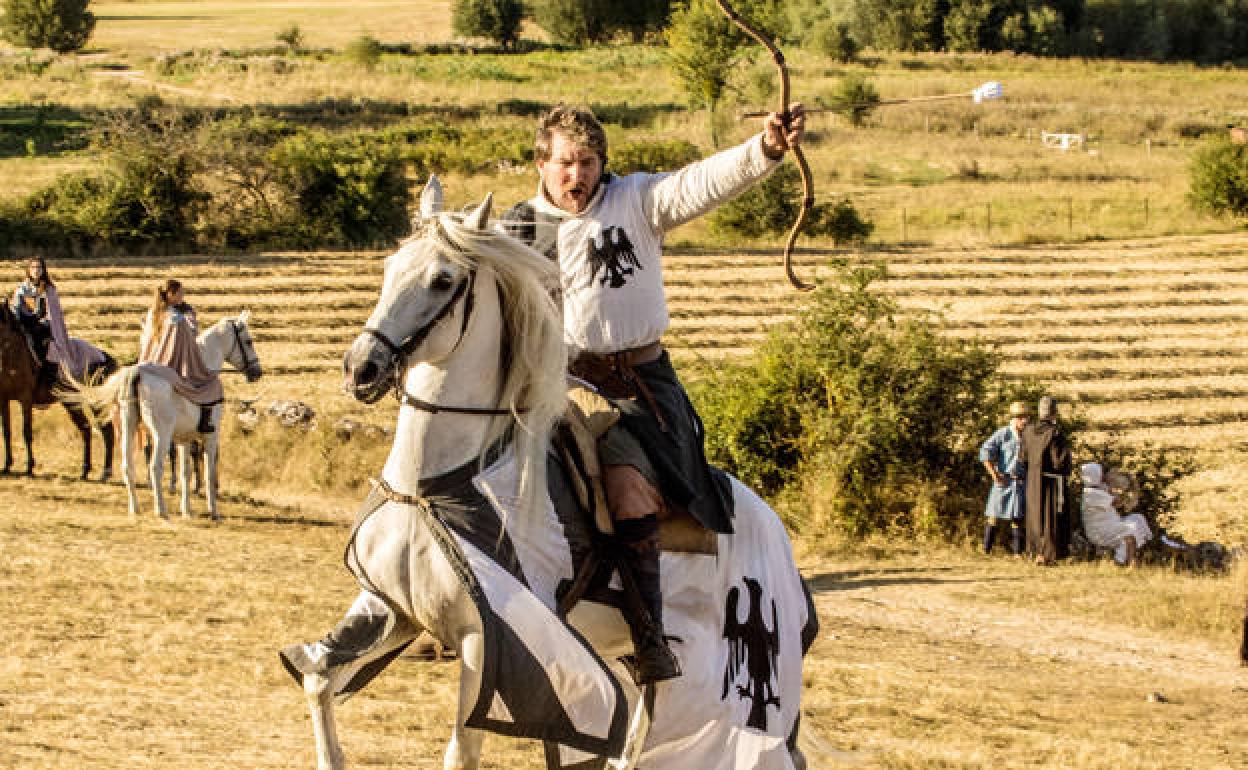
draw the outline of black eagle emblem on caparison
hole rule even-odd
[[[724,674],[721,700],[727,698],[734,689],[739,698],[751,700],[751,708],[747,721],[747,727],[767,730],[767,706],[780,706],[779,696],[772,682],[776,675],[779,650],[779,621],[775,600],[771,601],[771,626],[769,630],[763,613],[762,586],[758,581],[744,576],[750,604],[745,622],[738,621],[739,587],[735,586],[727,594],[723,635],[729,646],[729,658]],[[744,671],[746,684],[736,684]]]
[[[603,272],[599,281],[602,285],[617,289],[626,285],[626,276],[632,275],[635,269],[644,269],[641,265],[634,246],[623,229],[615,226],[609,226],[601,231],[599,238],[590,239],[588,246],[589,255],[594,277]]]

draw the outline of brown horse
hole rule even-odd
[[[20,404],[23,421],[23,435],[27,457],[25,475],[32,476],[35,463],[32,446],[33,434],[32,409],[37,406],[48,406],[58,401],[54,389],[38,383],[39,365],[15,316],[6,302],[0,299],[0,426],[3,430],[4,446],[4,461],[0,474],[8,474],[13,465],[9,401],[16,401]],[[92,468],[91,422],[80,406],[64,403],[65,408],[83,440],[83,455],[81,479],[86,480]],[[110,479],[113,459],[114,436],[111,428],[101,430],[105,452],[101,481]],[[99,371],[105,375],[116,369],[116,364],[110,356]]]

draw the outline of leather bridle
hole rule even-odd
[[[240,369],[249,380],[256,379],[260,376],[261,367],[258,358],[253,358],[248,355],[248,347],[243,343],[241,334],[240,325],[237,320],[231,320],[230,325],[233,332],[234,342],[233,348],[237,348],[243,360],[243,367]],[[229,358],[229,353],[227,353],[225,358]]]
[[[378,328],[366,327],[363,331],[378,341],[388,350],[390,357],[387,367],[393,374],[393,393],[401,404],[435,414],[441,412],[470,415],[499,416],[512,414],[512,410],[498,408],[442,405],[423,400],[407,392],[403,385],[401,372],[407,368],[406,360],[428,337],[436,326],[450,314],[458,302],[463,298],[464,306],[459,337],[460,342],[466,333],[474,306],[476,270],[471,270],[466,278],[460,282],[446,303],[429,321],[400,342],[396,342]]]

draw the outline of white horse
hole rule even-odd
[[[379,302],[344,359],[344,387],[358,399],[372,404],[392,390],[402,397],[395,438],[368,512],[361,515],[348,548],[348,562],[364,588],[334,636],[365,638],[349,661],[322,642],[285,648],[282,662],[302,684],[311,714],[319,770],[339,770],[346,765],[335,727],[334,702],[355,691],[424,630],[458,652],[461,663],[457,717],[442,766],[447,770],[474,770],[479,767],[486,721],[506,733],[531,702],[527,692],[508,703],[481,687],[496,658],[487,658],[484,614],[463,584],[463,560],[452,564],[425,507],[438,481],[468,471],[484,494],[504,507],[502,535],[486,535],[484,551],[507,536],[519,553],[551,538],[566,551],[546,488],[548,434],[566,408],[566,359],[561,318],[549,289],[558,280],[550,260],[488,226],[490,198],[464,219],[435,214],[441,195],[421,197],[426,230],[387,258]],[[802,656],[814,619],[779,519],[762,501],[735,483],[737,534],[720,536],[720,556],[664,553],[664,593],[669,632],[684,638],[676,647],[686,674],[641,697],[616,659],[633,651],[629,631],[618,609],[588,601],[579,602],[566,619],[593,647],[593,654],[548,656],[540,661],[552,681],[596,682],[578,663],[604,661],[616,675],[603,700],[615,704],[613,727],[632,724],[613,754],[571,751],[566,767],[617,767],[677,768],[699,765],[699,770],[798,770],[806,765],[796,744]],[[723,595],[728,594],[730,624],[737,624],[737,590],[718,590],[738,578],[722,573],[735,548],[749,548],[753,537],[783,542],[766,557],[806,602],[801,622],[775,629],[776,690],[767,674],[754,704],[773,718],[771,734],[737,725],[707,725],[734,708],[744,725],[743,689],[735,677],[745,657],[742,645],[717,658],[724,641]],[[567,569],[538,559],[524,565],[524,577],[539,599],[512,595],[500,599],[537,633],[563,625],[554,610],[553,589]],[[689,708],[674,699],[690,692],[707,694],[724,710]],[[681,616],[709,610],[715,618],[702,626],[682,623]],[[477,550],[461,546],[476,569],[490,569]],[[640,703],[658,707],[655,723],[648,725]],[[509,460],[493,462],[500,441]],[[721,661],[713,670],[699,664],[702,658]],[[492,476],[510,461],[511,475]]]
[[[97,388],[80,387],[89,403],[108,406],[117,404],[119,416],[116,426],[120,434],[121,467],[127,490],[130,515],[137,517],[139,510],[134,458],[139,420],[145,425],[152,442],[148,475],[157,515],[167,520],[168,512],[161,486],[164,462],[172,447],[177,446],[180,484],[180,512],[185,517],[191,517],[188,444],[197,440],[203,443],[207,507],[212,520],[219,521],[217,460],[224,405],[219,403],[212,407],[211,422],[217,429],[204,435],[197,431],[201,408],[176,392],[169,381],[159,376],[142,376],[142,365],[123,367]],[[244,310],[235,318],[224,318],[199,335],[196,341],[205,366],[209,371],[220,372],[226,362],[241,371],[249,382],[259,379],[263,373],[248,326],[249,312]]]

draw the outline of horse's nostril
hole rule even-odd
[[[356,371],[355,381],[360,384],[375,382],[378,377],[379,369],[375,363],[370,360],[364,362]]]

